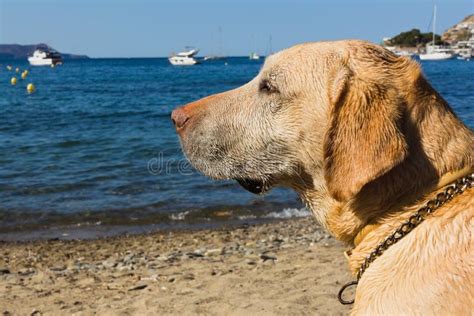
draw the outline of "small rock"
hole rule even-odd
[[[50,270],[56,272],[60,272],[65,270],[68,268],[64,265],[60,265],[58,266],[57,266],[50,268]]]
[[[6,268],[2,268],[4,267],[0,268],[0,275],[10,274],[10,270]]]
[[[188,289],[184,289],[182,290],[181,290],[177,293],[180,295],[185,295],[192,294],[193,292],[192,290]]]
[[[123,258],[122,262],[126,263],[130,263],[134,257],[134,255],[132,254],[128,254]]]
[[[261,254],[263,255],[260,255],[260,258],[264,261],[262,262],[266,262],[268,260],[272,260],[273,262],[278,259],[274,256],[269,255],[265,254]]]
[[[113,268],[117,266],[117,262],[112,258],[108,258],[107,260],[102,261],[102,266],[104,266],[106,268]]]
[[[130,267],[125,265],[121,262],[117,264],[116,269],[121,272],[124,271],[129,271],[130,269]]]
[[[148,285],[146,284],[141,284],[134,286],[128,289],[128,291],[133,291],[145,289]]]
[[[254,260],[250,259],[246,259],[246,263],[250,265],[255,265],[258,263]]]
[[[202,253],[198,252],[189,252],[191,253],[186,253],[186,255],[190,258],[197,258],[204,257],[204,255]]]
[[[186,280],[195,280],[195,278],[194,274],[190,273],[187,273],[183,275],[183,279]]]
[[[41,315],[41,312],[39,310],[35,309],[33,309],[30,315],[33,316]]]
[[[205,256],[214,256],[219,255],[223,253],[223,249],[219,248],[215,248],[217,249],[210,249],[205,252]]]
[[[254,254],[254,250],[250,250],[252,249],[248,250],[245,250],[245,256],[253,256]]]

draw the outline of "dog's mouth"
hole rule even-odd
[[[250,192],[256,194],[261,194],[271,189],[271,184],[268,182],[262,180],[246,179],[236,179],[239,184],[245,189]]]

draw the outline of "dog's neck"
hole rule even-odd
[[[466,167],[460,170],[452,172],[448,172],[448,173],[441,177],[434,191],[432,192],[436,192],[441,189],[452,183],[457,179],[461,178],[473,172],[473,168],[469,167]],[[354,246],[357,247],[365,238],[368,234],[382,226],[382,223],[375,223],[373,224],[369,224],[365,226],[358,232],[353,241]],[[423,201],[423,199],[420,200]]]
[[[428,201],[434,201],[437,196],[442,192],[446,192],[446,188],[453,185],[456,180],[462,179],[470,174],[474,172],[474,167],[466,167],[461,170],[444,175],[440,180],[436,189],[425,196],[412,206],[404,208],[396,217],[387,217],[375,224],[365,226],[364,229],[359,232],[354,240],[354,248],[345,252],[346,257],[348,261],[350,269],[354,276],[360,273],[361,266],[366,264],[366,260],[373,252],[377,250],[379,245],[390,236],[420,209],[426,206]],[[453,212],[453,209],[441,207],[435,211],[438,217],[447,211],[451,212],[450,217],[457,213],[465,211],[462,207]],[[469,194],[466,198],[466,194],[458,198],[469,199]]]
[[[433,198],[448,185],[468,174],[474,172],[474,164],[451,172],[447,172],[429,185],[423,186],[413,195],[408,195],[407,198],[398,200],[398,202],[389,206],[379,213],[375,212],[373,216],[369,216],[370,212],[364,212],[364,209],[357,208],[363,204],[352,201],[345,203],[336,202],[335,200],[326,198],[327,192],[323,184],[314,185],[312,190],[300,191],[302,198],[308,202],[308,206],[312,209],[318,221],[326,227],[334,237],[347,243],[355,247],[350,251],[346,252],[346,257],[348,258],[350,269],[355,275],[369,253],[376,248],[379,243],[392,233],[405,221],[429,200]],[[326,208],[326,212],[317,211]]]

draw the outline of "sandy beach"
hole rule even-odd
[[[168,232],[83,241],[62,241],[58,240],[21,243],[4,242],[0,244],[0,311],[5,315],[153,315],[178,314],[239,315],[257,314],[266,315],[344,315],[350,309],[339,304],[336,295],[341,285],[351,279],[343,254],[345,247],[330,237],[311,217],[275,222],[254,226],[245,225],[237,228],[180,232]]]

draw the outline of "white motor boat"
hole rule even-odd
[[[433,36],[432,43],[427,45],[426,48],[426,53],[422,54],[419,55],[420,60],[430,60],[434,61],[445,60],[450,59],[454,57],[454,53],[451,49],[440,46],[435,45],[436,27],[436,5],[434,6],[433,17],[433,30],[432,32]]]
[[[173,53],[168,59],[171,64],[177,66],[185,66],[194,65],[199,63],[194,57],[199,51],[198,49],[186,47],[187,50],[182,52],[177,53],[177,54]]]
[[[453,47],[453,51],[459,55],[456,59],[467,60],[471,60],[474,56],[474,29],[472,29],[471,32],[471,38],[466,41],[461,41],[457,42],[456,46]]]
[[[430,60],[434,61],[439,60],[445,60],[453,58],[454,56],[452,49],[443,47],[442,46],[432,45],[427,45],[427,49],[425,54],[420,54],[419,56],[420,60]]]
[[[466,49],[462,49],[458,50],[458,55],[457,59],[461,60],[470,61],[472,57],[473,51],[471,48],[464,48]]]
[[[415,53],[414,53],[410,51],[399,48],[386,46],[385,48],[387,49],[398,56],[412,57]]]
[[[212,54],[208,55],[203,58],[203,61],[214,61],[226,59],[226,58],[223,53],[223,40],[222,29],[220,26],[218,29],[219,34],[218,39],[218,43],[217,48],[218,54]]]
[[[401,56],[407,57],[411,57],[415,54],[414,53],[409,51],[403,50],[398,50],[394,52],[396,55]]]
[[[36,49],[38,50],[35,50],[32,56],[28,57],[28,60],[31,66],[49,66],[53,65],[62,64],[62,59],[61,55],[57,52],[53,51],[44,51],[40,49]]]

